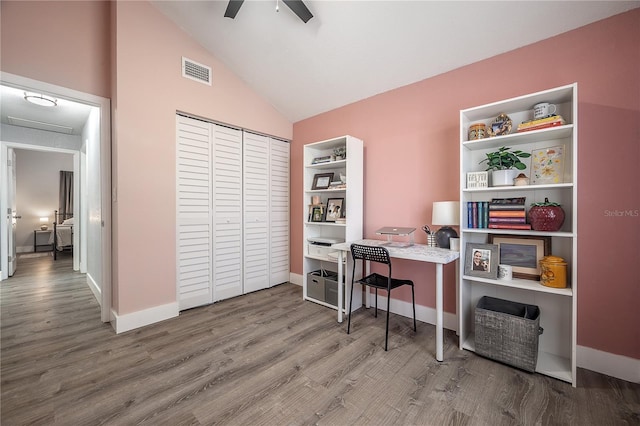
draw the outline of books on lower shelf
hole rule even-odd
[[[531,230],[531,225],[526,222],[526,216],[525,197],[494,199],[490,201],[473,201],[467,202],[467,220],[468,228],[479,229],[500,229]]]

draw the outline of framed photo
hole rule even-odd
[[[312,209],[311,218],[311,222],[322,222],[323,220],[323,209],[320,207],[313,207]]]
[[[466,275],[497,280],[498,266],[500,262],[498,248],[497,244],[467,243],[466,245],[464,274]]]
[[[551,254],[551,237],[547,236],[536,236],[489,234],[488,238],[490,243],[497,245],[499,249],[500,264],[512,265],[513,277],[517,278],[535,280],[540,280],[540,270],[539,261],[545,256]]]
[[[316,174],[314,177],[311,190],[325,189],[328,189],[332,180],[333,180],[333,173],[325,173],[321,174]]]
[[[479,172],[468,172],[466,176],[467,176],[467,189],[478,188],[488,188],[488,171],[481,171]]]
[[[327,205],[325,221],[328,222],[334,222],[338,219],[342,218],[344,215],[344,198],[328,198]]]

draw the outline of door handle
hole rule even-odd
[[[23,217],[20,215],[13,215],[13,218],[16,219],[20,219]]]

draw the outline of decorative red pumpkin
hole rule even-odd
[[[531,225],[533,230],[540,231],[558,231],[564,223],[565,213],[561,206],[557,203],[549,202],[547,197],[543,203],[533,203],[528,213],[528,220]]]

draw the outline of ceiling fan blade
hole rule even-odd
[[[302,0],[281,0],[306,24],[313,16],[309,10],[304,4]]]
[[[229,0],[229,2],[227,8],[225,12],[224,17],[228,17],[232,19],[234,19],[238,12],[244,0]]]

